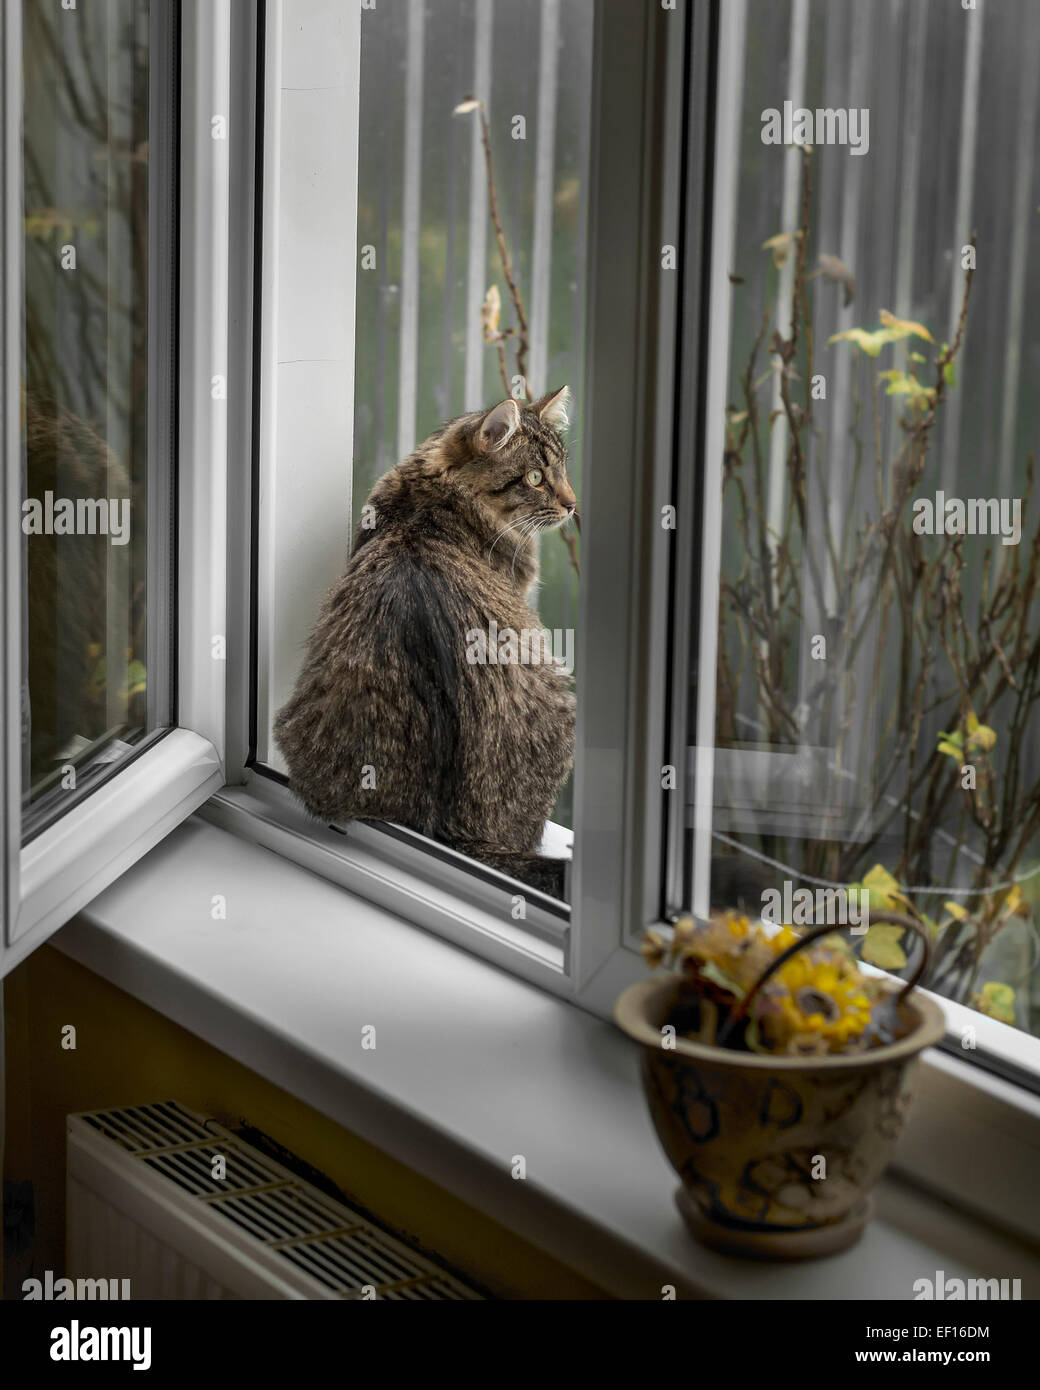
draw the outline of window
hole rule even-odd
[[[407,871],[406,909],[471,943],[505,942],[503,958],[526,970],[515,948],[533,934],[536,955],[596,1008],[639,963],[635,949],[642,927],[779,882],[877,883],[877,873],[950,891],[909,903],[936,924],[980,896],[965,868],[980,851],[948,785],[953,757],[935,751],[968,713],[950,696],[937,642],[916,704],[899,714],[895,695],[921,668],[892,664],[900,585],[877,598],[877,472],[890,483],[906,421],[920,428],[925,372],[955,340],[965,280],[958,258],[973,229],[1016,249],[1015,203],[993,169],[968,162],[963,143],[930,164],[922,155],[964,103],[948,72],[955,53],[970,102],[964,140],[1016,141],[1012,104],[986,105],[983,56],[1029,86],[1007,35],[982,48],[977,23],[934,5],[869,34],[849,7],[774,6],[757,26],[755,5],[591,14],[584,7],[459,5],[438,10],[402,2],[362,13],[359,28],[317,12],[291,34],[266,16],[257,512],[255,746],[243,759],[243,792],[223,795],[211,813],[256,834],[256,818],[294,827],[296,854],[389,904]],[[502,383],[480,311],[493,283],[511,320],[495,220],[502,226],[522,295],[567,308],[532,326],[532,357],[582,383],[576,464],[584,518],[580,585],[552,536],[542,612],[578,631],[579,736],[573,784],[555,814],[575,831],[570,915],[532,895],[533,912],[515,926],[510,886],[417,835],[377,833],[354,821],[321,830],[287,797],[271,721],[289,696],[323,592],[337,581],[372,481],[448,415],[492,398]],[[930,447],[954,478],[968,478],[970,452],[1028,441],[1028,401],[1006,391],[997,420],[986,363],[1023,328],[1007,295],[978,331],[971,320],[946,369]],[[931,980],[961,1003],[1000,1018],[1007,984],[1025,1009],[1033,949],[1025,916],[1001,923],[1004,974]],[[901,741],[922,709],[914,767],[940,768],[944,798],[929,839],[898,792]],[[847,86],[857,99],[807,155],[783,143],[782,107],[792,82],[803,105],[838,110],[836,91]],[[490,139],[497,205],[491,208],[478,112],[465,97],[494,94]],[[782,390],[774,332],[790,332],[793,287],[803,336]],[[889,334],[879,378],[854,329]],[[932,848],[962,843],[946,884]],[[763,142],[763,110],[780,107],[779,143]],[[878,961],[893,969],[906,945],[896,935]],[[929,57],[900,66],[885,58],[910,46]],[[882,462],[869,464],[875,403]],[[358,149],[331,134],[357,120]],[[917,836],[911,863],[899,863],[904,835]],[[540,114],[517,140],[513,115]],[[767,602],[778,627],[763,633],[759,611]],[[948,937],[959,953],[969,928],[957,924]]]
[[[23,671],[22,729],[23,837],[38,831],[171,720],[173,379],[172,261],[174,241],[173,185],[157,126],[171,127],[172,85],[162,63],[169,60],[170,6],[123,1],[73,14],[37,0],[24,0],[23,21],[24,332],[22,557]]]
[[[182,39],[194,45],[198,30],[194,11],[184,25],[174,0],[65,8],[28,0],[5,8],[3,40],[3,222],[4,631],[3,968],[11,967],[221,784],[223,669],[213,657],[224,627],[223,565],[215,573],[213,537],[224,543],[223,508],[212,504],[224,485],[224,458],[217,447],[222,376],[209,357],[227,331],[201,322],[200,305],[226,316],[227,290],[199,299],[203,270],[211,288],[220,274],[203,217],[185,233],[182,216],[203,214],[220,179],[220,149],[211,120],[220,102],[203,89],[213,58],[197,63],[182,101],[180,59]],[[206,473],[176,467],[182,419],[209,431]],[[193,372],[200,340],[209,359],[204,386]]]
[[[872,911],[884,904],[920,918],[933,940],[928,986],[950,999],[1026,1031],[1039,1032],[1036,905],[1040,891],[1040,764],[1037,760],[1036,506],[1031,483],[1037,407],[1026,385],[1040,360],[1040,340],[1029,328],[1040,282],[1024,251],[1039,182],[1033,154],[1038,126],[1038,87],[1023,32],[1037,32],[1033,8],[1016,4],[975,12],[935,2],[878,17],[853,4],[752,4],[734,46],[733,178],[726,236],[714,253],[729,275],[727,300],[728,378],[708,409],[724,413],[722,439],[710,439],[704,483],[705,565],[690,717],[691,789],[685,899],[703,910],[744,888],[756,907],[768,889],[873,885]],[[866,946],[879,965],[900,969],[911,942],[893,927]],[[812,116],[801,150],[788,135],[801,108]]]
[[[231,494],[254,490],[254,530],[232,509],[230,584],[253,575],[238,603],[253,605],[252,647],[230,671],[228,784],[205,808],[206,817],[272,848],[558,992],[602,1010],[642,967],[630,933],[662,911],[662,837],[673,833],[661,795],[670,653],[665,626],[674,558],[658,519],[674,501],[676,353],[682,282],[696,284],[697,275],[662,274],[662,255],[675,268],[684,225],[684,132],[707,122],[712,33],[706,8],[691,14],[697,37],[688,60],[686,12],[640,6],[596,7],[539,0],[502,9],[485,2],[432,7],[404,0],[361,11],[268,7],[262,22],[257,122],[262,131],[252,338],[237,338],[242,354],[256,346],[252,465],[238,452]],[[288,790],[271,725],[291,693],[323,593],[339,580],[371,481],[451,413],[504,396],[496,342],[484,338],[489,287],[499,289],[499,329],[516,325],[495,224],[497,216],[529,315],[529,385],[571,384],[579,423],[569,438],[583,519],[578,584],[568,544],[543,536],[542,621],[574,629],[578,713],[575,776],[555,808],[557,833],[574,841],[573,871],[564,903],[410,829],[306,814]],[[492,205],[476,94],[485,104],[497,201]],[[357,127],[357,145],[339,133]]]
[[[573,385],[568,476],[581,497],[587,193],[591,98],[592,4],[530,3],[496,9],[486,0],[456,0],[433,11],[422,4],[388,3],[362,14],[357,147],[338,138],[357,100],[346,75],[342,16],[313,17],[327,41],[323,67],[297,59],[299,38],[286,28],[273,38],[282,70],[268,68],[267,151],[268,214],[264,226],[264,372],[269,394],[261,443],[258,559],[256,768],[285,778],[286,761],[270,731],[276,714],[290,698],[324,596],[342,575],[366,501],[376,480],[447,420],[523,392],[516,374],[523,367],[532,400],[554,386]],[[573,670],[578,624],[579,538],[571,525],[541,538],[538,610],[555,652]],[[559,792],[545,841],[549,852],[569,853],[574,793],[569,777]],[[508,281],[517,284],[525,336],[489,341],[484,331],[488,293],[499,297],[502,330],[520,328]],[[345,255],[343,227],[356,222],[356,255]],[[464,109],[473,90],[486,98],[484,110]],[[501,873],[482,876],[504,886]]]

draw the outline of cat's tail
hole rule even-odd
[[[525,852],[509,850],[501,846],[481,841],[460,840],[452,842],[452,847],[474,859],[550,896],[565,900],[566,873],[569,860],[543,856],[534,851]]]

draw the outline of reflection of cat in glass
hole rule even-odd
[[[563,863],[536,854],[545,822],[573,765],[574,699],[567,673],[551,659],[474,662],[466,634],[542,630],[528,599],[538,573],[536,534],[572,517],[576,500],[566,474],[566,452],[557,431],[566,424],[567,387],[528,405],[508,398],[489,411],[464,415],[447,423],[376,483],[363,512],[345,575],[325,601],[292,697],[275,718],[274,735],[288,763],[291,786],[312,813],[328,822],[362,818],[399,822],[558,897],[562,893]]]
[[[145,670],[135,655],[144,651],[146,614],[144,581],[136,583],[130,603],[127,650],[116,653],[107,676],[108,604],[128,601],[109,592],[110,539],[106,534],[28,534],[26,538],[28,697],[27,721],[31,745],[31,779],[34,784],[55,771],[57,761],[72,740],[92,742],[109,730],[115,718],[122,727],[143,728],[146,718]],[[26,499],[42,500],[49,493],[72,500],[116,497],[129,512],[130,483],[125,469],[94,425],[41,392],[25,390]]]

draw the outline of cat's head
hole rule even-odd
[[[476,499],[496,530],[508,527],[517,537],[560,526],[577,513],[576,497],[566,473],[567,454],[559,432],[566,428],[569,387],[563,386],[530,403],[506,399],[488,411],[460,418],[449,438],[443,439],[439,457],[451,461],[446,471],[453,485],[464,489]]]

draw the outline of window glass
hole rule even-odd
[[[357,187],[357,263],[344,287],[341,266],[317,249],[351,179],[350,154],[336,135],[337,114],[351,97],[329,78],[304,91],[285,75],[296,71],[296,36],[283,31],[279,101],[277,321],[268,324],[278,405],[271,459],[261,464],[257,763],[285,776],[310,809],[329,823],[366,819],[401,824],[509,874],[523,856],[500,852],[530,839],[524,817],[548,828],[543,850],[562,861],[569,851],[572,800],[569,743],[546,704],[506,701],[515,726],[496,742],[490,705],[477,738],[481,694],[501,684],[498,671],[475,673],[470,657],[476,625],[459,617],[472,599],[487,646],[508,641],[506,609],[481,605],[480,586],[504,556],[507,570],[494,583],[520,584],[528,528],[506,517],[468,580],[457,567],[463,552],[418,548],[412,577],[401,574],[362,620],[354,610],[367,602],[359,576],[328,610],[326,600],[381,542],[390,509],[372,493],[383,476],[460,415],[479,419],[514,399],[525,409],[540,400],[567,447],[566,471],[545,438],[546,459],[501,482],[498,499],[521,482],[551,510],[581,504],[587,177],[590,137],[592,0],[445,1],[383,0],[363,13]],[[534,537],[538,568],[525,594],[537,628],[517,630],[518,653],[502,664],[561,663],[574,676],[580,558],[580,516]],[[488,815],[472,814],[473,751],[479,742],[487,761]],[[355,301],[353,346],[342,332],[340,305]],[[566,429],[562,399],[551,409],[547,397],[569,386]],[[549,769],[528,800],[528,772]],[[353,435],[344,388],[353,372]],[[336,610],[348,614],[342,634],[333,631]]]
[[[705,500],[724,537],[717,623],[712,900],[758,908],[774,892],[869,886],[872,917],[888,907],[918,917],[932,940],[931,988],[1023,1029],[1040,1029],[1036,921],[1040,890],[1040,513],[1032,479],[1038,428],[1040,269],[1030,252],[1040,200],[1039,8],[1025,0],[970,9],[936,0],[901,6],[751,0],[747,7],[735,238],[730,249],[731,331],[722,491]],[[893,926],[869,932],[863,952],[878,965],[897,970],[911,949],[909,935]]]
[[[479,135],[481,113],[451,114],[478,84],[486,105],[498,216],[529,325],[526,375],[534,397],[562,384],[571,386],[568,474],[581,497],[581,392],[584,347],[586,174],[589,142],[593,5],[590,0],[493,5],[475,0],[448,0],[428,12],[419,36],[413,21],[416,7],[393,2],[363,16],[358,242],[374,249],[372,269],[359,269],[357,288],[358,348],[355,383],[353,510],[357,518],[376,479],[445,421],[459,413],[492,406],[506,394],[495,345],[484,340],[481,311],[488,290],[498,292],[501,330],[517,326],[490,207],[485,153]],[[538,611],[546,628],[561,635],[561,650],[576,637],[580,543],[572,525],[541,537]],[[572,825],[572,793],[569,779],[554,810],[557,822]],[[507,379],[517,371],[515,343],[507,338]],[[410,118],[418,137],[408,145]]]
[[[72,8],[26,0],[22,6],[24,108],[23,594],[23,793],[26,831],[35,832],[171,720],[170,671],[172,361],[174,285],[172,167],[173,7],[162,1],[117,0]]]

